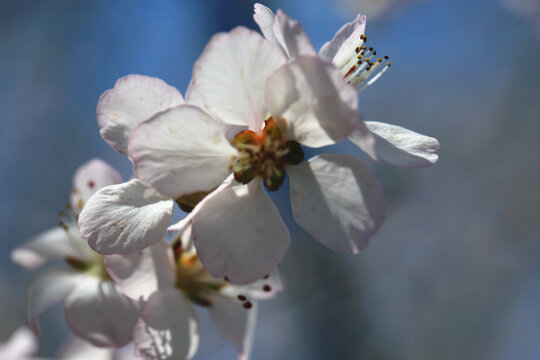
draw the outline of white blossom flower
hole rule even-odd
[[[146,304],[134,330],[135,354],[145,359],[189,359],[195,354],[199,340],[196,315],[194,304],[207,308],[213,321],[221,335],[231,342],[238,352],[240,360],[248,358],[253,338],[256,318],[256,304],[253,300],[267,299],[272,297],[283,288],[279,276],[276,272],[249,286],[235,286],[222,279],[215,279],[205,270],[189,242],[191,230],[188,226],[183,234],[183,244],[177,240],[172,248],[163,241],[134,254],[128,255],[111,255],[106,258],[106,268],[123,292],[135,300],[144,300]]]
[[[131,341],[133,328],[140,313],[140,304],[124,295],[112,281],[104,266],[104,257],[90,249],[87,243],[79,235],[76,220],[78,210],[82,208],[88,197],[100,187],[121,181],[120,175],[112,168],[101,160],[94,159],[81,166],[75,173],[73,187],[73,205],[67,206],[66,211],[61,213],[63,220],[58,228],[48,230],[20,248],[14,249],[11,255],[13,261],[28,269],[34,269],[44,264],[46,261],[64,259],[70,267],[55,267],[48,269],[34,280],[30,286],[28,298],[28,315],[30,324],[34,331],[39,332],[38,319],[39,314],[64,299],[64,308],[67,324],[75,334],[97,346],[122,346]]]
[[[426,167],[436,163],[438,159],[439,143],[435,138],[425,136],[399,126],[366,120],[365,124],[374,138],[374,142],[367,141],[364,127],[353,132],[349,139],[375,160],[401,167],[410,168]],[[344,25],[336,34],[332,40],[324,44],[318,53],[321,59],[332,63],[338,68],[347,82],[353,87],[361,91],[365,89],[379,79],[389,67],[388,57],[377,57],[377,51],[372,47],[366,45],[367,39],[365,34],[366,16],[358,15],[355,20]],[[254,4],[254,19],[259,26],[266,39],[279,45],[282,50],[290,59],[303,55],[314,55],[316,52],[300,23],[292,20],[279,9],[276,15],[268,8],[260,4]]]
[[[194,241],[199,256],[206,269],[216,278],[228,277],[234,283],[250,283],[270,272],[281,259],[290,242],[289,234],[277,210],[261,187],[261,180],[270,191],[280,187],[287,171],[290,178],[293,214],[300,225],[321,242],[339,252],[356,253],[367,244],[368,238],[377,231],[385,215],[381,186],[361,160],[347,155],[321,155],[301,164],[303,154],[300,144],[319,148],[347,138],[355,129],[364,129],[364,141],[368,143],[373,140],[357,111],[356,91],[343,80],[343,76],[336,67],[316,56],[300,55],[289,62],[280,49],[253,31],[240,27],[229,32],[214,36],[195,65],[185,104],[159,113],[135,128],[131,133],[128,150],[137,177],[169,198],[181,199],[214,191],[199,203],[188,219],[193,222]],[[227,136],[230,125],[248,128],[237,133],[231,142]],[[232,173],[236,180],[223,181]]]
[[[38,347],[37,340],[32,332],[27,327],[19,327],[11,336],[8,341],[4,343],[0,343],[0,360],[38,360],[38,358],[33,356],[37,351]]]

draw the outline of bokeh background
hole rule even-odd
[[[253,353],[253,359],[316,359],[421,360],[435,359],[540,360],[540,42],[539,38],[540,0],[277,0],[264,3],[274,9],[280,8],[301,21],[315,46],[320,47],[339,27],[360,12],[368,15],[367,35],[379,52],[390,55],[393,66],[376,84],[359,95],[360,106],[367,119],[398,124],[439,139],[442,146],[439,164],[427,169],[407,170],[367,161],[384,186],[387,202],[386,221],[367,249],[357,256],[336,255],[309,237],[291,220],[287,189],[272,195],[293,234],[293,243],[281,266],[288,290],[277,299],[262,304]],[[0,0],[0,162],[0,342],[25,321],[25,291],[32,276],[9,262],[10,249],[58,223],[58,212],[68,200],[73,171],[86,160],[98,156],[115,166],[129,179],[132,169],[127,159],[109,148],[99,135],[94,112],[100,94],[113,86],[116,79],[130,73],[157,76],[184,92],[190,79],[192,66],[212,34],[241,25],[255,29],[251,1],[237,0],[166,1],[112,0],[76,1]],[[235,359],[234,349],[218,335],[207,316],[201,313],[201,346],[195,359]],[[67,335],[60,306],[44,315],[40,355],[54,357]],[[362,154],[351,144],[343,143],[330,150]]]

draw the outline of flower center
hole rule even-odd
[[[185,293],[191,301],[199,305],[207,307],[212,305],[210,298],[210,294],[217,292],[225,286],[227,286],[227,282],[213,277],[208,273],[201,263],[196,253],[189,253],[183,250],[179,242],[174,246],[176,269],[176,287]]]
[[[352,46],[351,51],[336,55],[333,61],[336,66],[342,71],[345,79],[349,84],[358,89],[358,93],[371,85],[381,77],[386,70],[390,67],[391,63],[387,61],[389,57],[384,55],[384,59],[376,56],[378,52],[372,47],[368,47],[364,45],[367,41],[367,37],[362,34]]]
[[[272,191],[277,190],[283,183],[285,176],[285,167],[288,165],[294,165],[298,164],[303,160],[304,154],[299,143],[295,141],[284,141],[280,130],[272,117],[265,121],[265,125],[260,135],[250,130],[246,130],[242,131],[236,135],[232,142],[239,152],[233,159],[231,168],[237,181],[243,184],[247,184],[256,177],[261,177],[266,188]]]

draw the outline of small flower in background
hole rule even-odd
[[[48,230],[20,248],[14,249],[11,255],[13,261],[27,269],[36,269],[48,261],[64,259],[69,267],[56,267],[48,269],[31,283],[28,298],[28,316],[30,324],[35,332],[40,332],[37,319],[40,313],[63,300],[67,325],[75,334],[97,346],[123,346],[131,341],[133,328],[140,313],[139,303],[122,294],[108,274],[104,266],[104,257],[90,249],[86,241],[79,236],[76,218],[78,213],[90,196],[101,187],[120,182],[122,178],[112,167],[100,160],[94,159],[82,165],[74,175],[72,203],[61,214],[63,219],[58,228]]]
[[[39,360],[38,358],[33,356],[37,351],[38,347],[37,340],[32,332],[27,327],[21,327],[14,332],[8,341],[4,343],[0,343],[0,360]]]
[[[235,286],[222,279],[213,278],[203,267],[191,244],[191,228],[187,227],[182,234],[182,240],[177,240],[172,248],[163,241],[133,255],[112,255],[107,257],[105,264],[108,271],[123,291],[134,300],[143,299],[146,303],[134,331],[135,354],[145,359],[189,359],[196,353],[199,340],[194,304],[207,308],[215,325],[222,336],[231,342],[238,352],[240,359],[247,359],[252,345],[256,319],[256,300],[269,299],[283,289],[279,275],[275,272],[257,282],[247,286]]]

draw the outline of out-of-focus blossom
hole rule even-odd
[[[37,341],[33,333],[27,327],[21,327],[14,332],[8,341],[4,343],[0,343],[0,360],[37,360],[39,359],[33,356],[38,350],[38,346]]]
[[[289,245],[289,234],[277,210],[262,189],[261,179],[267,189],[276,190],[281,186],[287,170],[291,183],[291,199],[296,220],[318,240],[338,252],[357,253],[366,245],[370,236],[377,231],[384,217],[382,190],[378,182],[360,159],[344,155],[321,155],[299,165],[304,156],[300,144],[316,148],[333,144],[348,137],[354,129],[363,129],[368,143],[371,137],[356,109],[356,92],[345,81],[337,68],[315,56],[299,56],[289,62],[280,49],[251,30],[240,27],[228,33],[218,34],[212,38],[194,68],[193,77],[187,96],[187,104],[160,113],[139,125],[131,134],[128,150],[138,178],[154,187],[163,195],[177,199],[207,194],[217,188],[196,206],[190,217],[197,252],[206,268],[214,277],[227,277],[234,283],[250,283],[270,272],[280,260]],[[231,125],[243,128],[230,142],[227,136]],[[234,174],[234,179],[224,182],[229,174]]]
[[[436,139],[417,133],[399,126],[370,121],[359,123],[361,127],[352,133],[349,139],[375,160],[401,167],[410,168],[426,167],[436,163],[438,159],[439,144]],[[389,67],[388,56],[382,57],[377,57],[377,51],[372,47],[366,46],[367,38],[365,34],[366,16],[358,15],[356,19],[346,24],[335,34],[334,38],[323,45],[318,54],[323,60],[328,61],[335,65],[349,84],[360,91],[365,89],[379,79]],[[292,59],[298,56],[316,54],[312,45],[299,22],[290,19],[285,13],[280,10],[275,14],[268,8],[260,4],[254,4],[254,18],[266,39],[279,45],[287,56]],[[374,140],[367,137],[365,129],[366,125]]]
[[[135,353],[145,359],[190,359],[196,352],[199,340],[194,304],[208,308],[212,319],[220,334],[232,343],[237,350],[241,359],[247,359],[251,349],[256,319],[256,303],[251,301],[272,298],[282,287],[279,274],[275,272],[261,280],[248,286],[235,286],[222,279],[213,278],[203,267],[191,244],[191,229],[189,226],[182,235],[182,241],[177,240],[172,248],[163,241],[134,254],[108,256],[105,263],[108,271],[124,293],[136,300],[144,300],[146,304],[134,330]]]
[[[525,18],[529,19],[534,22],[536,27],[537,35],[540,36],[540,0],[500,0],[501,3],[507,8],[514,13]]]
[[[90,249],[85,240],[79,236],[76,219],[77,213],[83,207],[86,200],[100,187],[121,181],[120,175],[112,168],[101,160],[94,159],[81,166],[75,174],[72,200],[75,205],[69,205],[61,215],[63,219],[58,228],[49,230],[12,252],[12,260],[27,269],[34,269],[43,265],[46,261],[64,259],[70,267],[54,267],[39,275],[31,284],[28,297],[28,315],[31,326],[35,332],[39,331],[37,319],[40,313],[63,299],[67,324],[76,335],[98,346],[123,346],[131,341],[133,328],[140,312],[140,305],[120,292],[117,286],[113,283],[104,266],[104,257]]]

